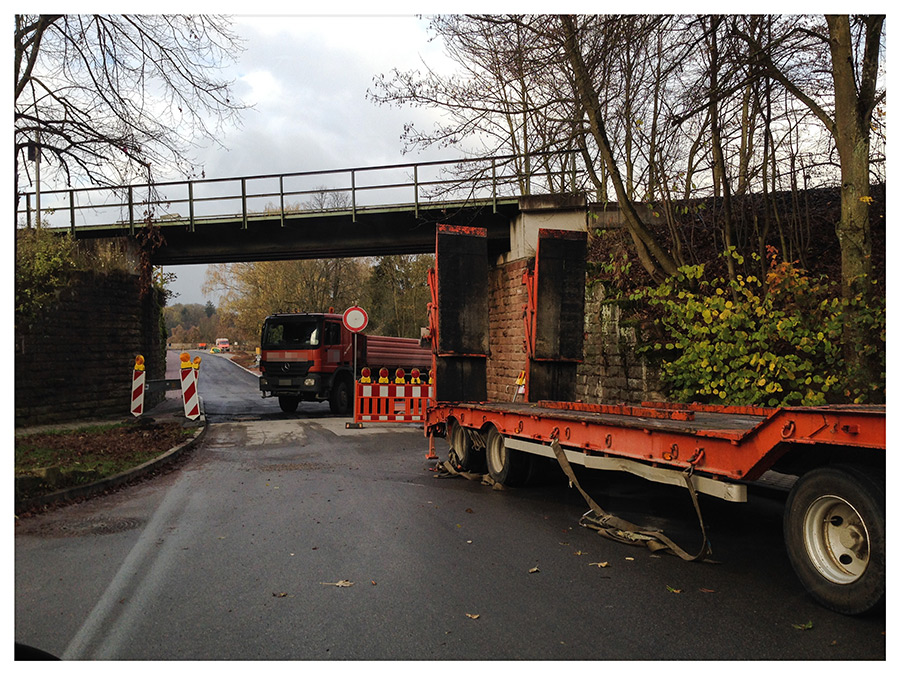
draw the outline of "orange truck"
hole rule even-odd
[[[355,373],[353,352],[354,334],[343,325],[342,314],[320,313],[291,313],[266,316],[261,333],[259,385],[263,398],[276,397],[283,412],[295,412],[300,401],[328,401],[332,412],[341,415],[352,414],[354,382],[360,375]],[[356,367],[361,372],[365,367],[376,372],[387,367],[393,379],[398,368],[408,373],[416,367],[426,371],[431,367],[431,351],[417,339],[379,336],[356,333]]]
[[[803,587],[822,605],[844,614],[859,615],[882,605],[885,597],[886,563],[885,491],[886,477],[886,409],[884,405],[844,405],[773,408],[697,404],[645,403],[635,406],[582,403],[575,399],[576,370],[583,350],[585,240],[582,233],[540,230],[533,268],[522,275],[529,301],[524,310],[525,401],[487,401],[485,380],[489,346],[487,258],[485,234],[474,228],[439,226],[436,265],[429,279],[432,290],[430,325],[434,356],[434,397],[424,423],[432,450],[435,436],[449,439],[449,462],[454,469],[489,474],[497,484],[522,486],[550,471],[564,473],[580,489],[573,465],[610,472],[627,472],[652,481],[686,487],[693,501],[704,540],[698,553],[688,553],[658,531],[636,527],[606,512],[583,490],[589,508],[580,523],[614,540],[668,550],[692,561],[710,553],[698,493],[733,502],[746,502],[751,487],[775,479],[789,489],[783,517],[784,548]]]

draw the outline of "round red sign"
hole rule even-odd
[[[343,325],[350,331],[355,333],[364,330],[368,322],[368,315],[363,309],[357,306],[354,306],[347,309],[343,315]]]

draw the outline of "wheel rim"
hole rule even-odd
[[[868,567],[870,552],[868,533],[864,522],[854,507],[841,497],[830,495],[818,497],[810,506],[804,520],[804,539],[810,559],[821,574],[832,583],[841,584],[849,584],[860,578]]]
[[[491,434],[487,449],[487,459],[490,472],[494,474],[499,474],[503,469],[506,459],[506,451],[503,437],[499,434]]]
[[[464,453],[462,450],[462,445],[464,441],[464,432],[462,427],[458,424],[454,424],[450,439],[450,446],[457,462],[461,462],[465,460]]]

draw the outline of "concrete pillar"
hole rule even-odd
[[[519,201],[520,212],[510,224],[510,251],[499,258],[496,264],[503,264],[523,259],[534,257],[536,249],[539,229],[587,231],[588,219],[588,210],[586,201],[583,195],[543,195],[521,197]]]

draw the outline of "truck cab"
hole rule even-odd
[[[263,397],[276,396],[283,412],[295,412],[300,401],[329,401],[333,413],[348,414],[352,409],[353,362],[352,335],[343,325],[340,314],[301,314],[274,314],[266,318],[261,332],[260,373],[259,385]]]

